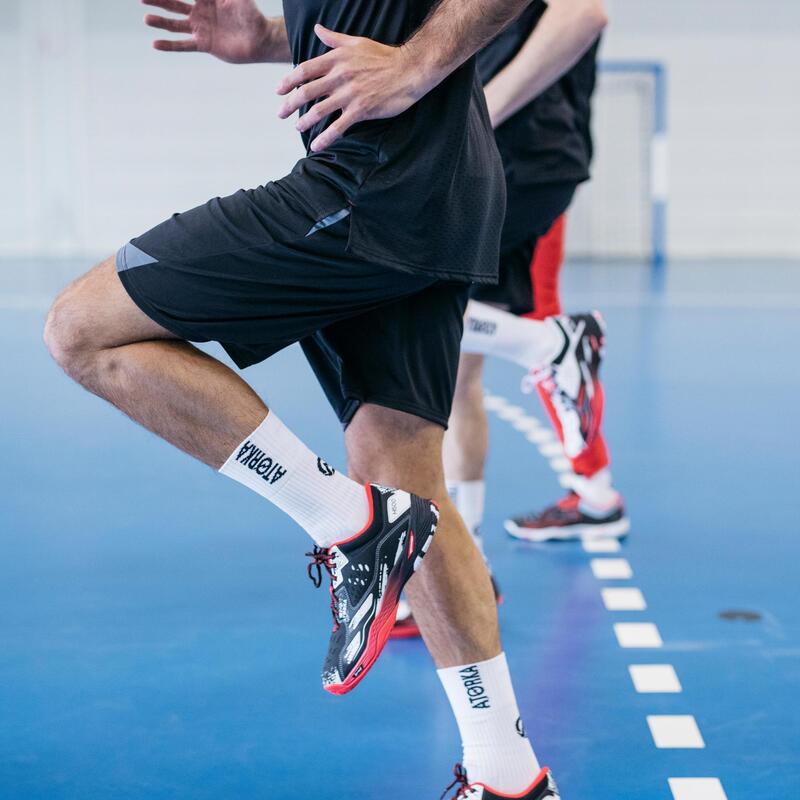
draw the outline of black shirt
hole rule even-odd
[[[360,123],[323,153],[309,153],[281,184],[320,219],[341,209],[344,201],[351,206],[349,251],[358,257],[409,271],[465,281],[495,282],[499,240],[505,209],[505,181],[473,58],[407,111],[392,119]],[[436,0],[284,0],[284,13],[294,62],[300,63],[327,51],[312,29],[317,22],[336,32],[367,37],[386,44],[398,44],[408,39],[422,23]],[[332,121],[330,117],[303,137],[306,145]]]
[[[497,128],[496,138],[509,182],[514,185],[559,182],[579,182],[588,179],[593,149],[590,129],[591,113],[591,98],[595,87],[598,40],[573,68],[553,85]],[[478,59],[479,73],[484,86],[518,54],[548,7],[542,0],[534,0],[516,21],[480,52]]]

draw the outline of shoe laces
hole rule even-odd
[[[467,797],[471,789],[466,770],[464,768],[461,763],[457,763],[453,768],[454,780],[445,789],[439,799],[444,800],[446,794],[458,786],[456,793],[452,796],[451,800],[460,800]]]
[[[316,588],[321,588],[323,577],[322,571],[323,567],[327,571],[331,581],[331,611],[334,622],[334,631],[338,628],[340,622],[337,610],[337,604],[332,585],[335,578],[336,562],[335,557],[329,549],[319,547],[315,546],[313,551],[304,554],[311,559],[307,567],[308,577]]]

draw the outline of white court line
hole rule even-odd
[[[658,749],[704,749],[705,743],[693,715],[647,715],[647,721],[655,744]]]
[[[529,417],[522,417],[512,421],[512,427],[523,433],[539,429],[541,426],[541,422],[534,417],[527,416]]]
[[[597,579],[604,580],[626,580],[632,578],[633,572],[631,567],[627,559],[621,558],[596,558],[591,560],[590,564],[592,572]]]
[[[647,606],[645,599],[641,591],[638,588],[627,587],[623,588],[603,588],[601,592],[603,601],[607,610],[612,611],[641,611],[646,610]]]
[[[574,478],[575,476],[571,473],[561,473],[558,478],[561,487],[567,489],[572,489],[574,485]]]
[[[487,410],[496,411],[506,406],[507,402],[503,397],[486,394],[484,397],[484,406]]]
[[[553,432],[546,428],[541,427],[532,430],[527,433],[526,437],[528,441],[534,444],[540,444],[546,442],[554,441],[556,437]]]
[[[542,443],[538,448],[540,453],[547,458],[562,457],[564,456],[564,450],[562,444],[556,439],[555,441]]]
[[[677,675],[673,666],[668,664],[649,664],[647,665],[629,665],[629,671],[636,691],[643,694],[654,693],[682,693],[682,687]]]
[[[572,464],[569,459],[563,456],[550,459],[549,463],[552,470],[557,473],[561,474],[562,473],[572,472]]]
[[[500,408],[496,411],[497,416],[501,419],[509,422],[527,416],[526,410],[519,406],[510,405]]]
[[[651,623],[615,623],[613,628],[620,647],[625,648],[659,648],[663,646],[663,641],[655,624]]]
[[[582,540],[582,545],[585,552],[590,553],[612,553],[621,551],[621,545],[618,539],[608,537],[606,538],[586,538]]]
[[[670,778],[668,781],[674,800],[727,800],[727,796],[718,778]]]

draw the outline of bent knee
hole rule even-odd
[[[89,309],[80,296],[80,290],[73,284],[63,291],[52,304],[47,316],[43,333],[45,343],[52,357],[62,368],[71,373],[84,358],[93,351]]]

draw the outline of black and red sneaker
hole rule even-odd
[[[540,512],[505,520],[505,530],[514,538],[535,542],[591,538],[621,538],[628,534],[630,523],[620,496],[616,505],[605,511],[599,513],[586,507],[577,493],[571,490],[562,500]]]
[[[421,638],[421,633],[410,607],[407,601],[401,599],[398,608],[396,620],[390,635],[390,639],[400,639]],[[490,574],[492,586],[497,604],[501,605],[504,599],[499,586],[494,576]]]
[[[452,789],[456,789],[456,793],[449,800],[507,800],[513,798],[513,800],[560,800],[560,793],[549,769],[544,767],[530,786],[522,792],[511,795],[496,791],[482,783],[470,783],[466,772],[461,764],[457,764],[454,769],[455,780],[444,790],[440,800],[444,800],[445,795]]]
[[[528,391],[531,384],[535,385],[543,403],[569,458],[577,458],[590,446],[600,430],[604,406],[604,391],[599,375],[605,345],[605,326],[599,311],[589,314],[567,315],[550,318],[560,329],[564,336],[564,347],[555,360],[544,368],[533,371],[523,382],[523,391]]]
[[[308,555],[313,559],[308,568],[309,576],[318,588],[322,582],[322,568],[326,567],[331,579],[330,591],[334,626],[322,675],[323,689],[338,695],[351,691],[366,675],[382,652],[394,624],[401,591],[419,566],[430,545],[438,523],[439,513],[435,504],[403,491],[368,484],[367,489],[370,508],[370,520],[362,532],[327,549],[316,548]]]

